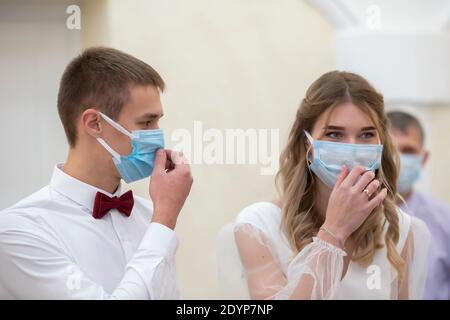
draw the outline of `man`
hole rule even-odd
[[[401,161],[401,165],[398,183],[398,191],[406,201],[406,205],[399,200],[400,207],[406,212],[421,219],[426,223],[430,230],[432,235],[432,239],[429,252],[428,265],[428,271],[424,299],[450,299],[450,208],[431,196],[414,189],[414,183],[419,177],[422,169],[426,163],[429,157],[429,153],[424,146],[424,131],[418,120],[410,114],[396,111],[388,113],[388,117],[391,123],[391,133],[400,153]]]
[[[178,241],[174,231],[178,215],[190,191],[192,178],[186,159],[181,154],[164,150],[163,134],[157,123],[163,114],[159,93],[164,90],[164,81],[152,67],[130,55],[111,48],[90,48],[70,62],[61,79],[58,97],[58,112],[68,140],[69,150],[66,163],[56,165],[49,185],[0,213],[0,298],[7,299],[170,299],[179,297],[175,275],[175,257]],[[147,177],[152,173],[149,192],[152,202],[123,191],[120,184],[121,178],[130,183]]]

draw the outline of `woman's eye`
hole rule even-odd
[[[361,135],[363,139],[370,139],[376,136],[375,135],[373,132],[363,132],[365,133],[361,133],[363,134]]]
[[[151,124],[151,120],[143,122],[143,126],[146,127],[150,126]]]
[[[332,139],[337,139],[341,137],[343,135],[339,132],[327,132],[325,136]]]

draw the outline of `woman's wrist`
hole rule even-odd
[[[318,230],[320,231],[317,234],[317,238],[326,242],[342,250],[344,250],[340,241],[338,241],[329,235],[329,234],[322,230]]]
[[[317,238],[326,242],[342,250],[344,250],[340,241],[338,241],[329,235],[329,234],[322,230],[318,230],[320,231],[317,234]]]
[[[342,223],[336,223],[327,219],[326,219],[322,225],[322,227],[326,227],[325,228],[330,231],[340,239],[345,242],[352,232],[349,232],[346,227],[344,222],[344,226],[342,226]],[[338,225],[341,224],[341,226]]]
[[[343,230],[338,229],[340,228],[335,228],[331,227],[325,223],[320,227],[320,232],[327,235],[325,237],[333,239],[333,242],[337,243],[342,249],[345,249],[345,243],[348,237],[346,234],[348,234]]]

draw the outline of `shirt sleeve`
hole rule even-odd
[[[10,214],[1,217],[0,230],[0,285],[7,296],[16,299],[175,299],[179,298],[176,282],[175,271],[175,253],[178,246],[178,241],[174,231],[160,224],[151,223],[142,240],[135,254],[126,267],[121,281],[112,292],[108,292],[99,284],[89,278],[64,249],[58,239],[38,226],[35,221],[23,216]]]

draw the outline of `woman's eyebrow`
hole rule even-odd
[[[328,126],[323,127],[323,131],[324,130],[328,129],[335,130],[345,131],[345,127],[339,126],[328,125]]]
[[[368,126],[370,127],[364,127],[360,130],[363,131],[371,131],[376,130],[376,128],[372,126]]]

